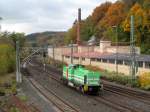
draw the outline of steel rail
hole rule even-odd
[[[95,97],[97,98],[89,96],[87,97],[95,100],[98,102],[104,103],[106,105],[115,109],[116,110],[117,110],[121,112],[143,112],[141,111],[140,111],[136,109],[131,108],[127,106],[122,105],[118,103],[112,102],[112,101],[107,99],[103,97]],[[59,77],[57,77],[59,76],[52,73],[44,71],[48,74],[50,74],[47,76],[53,79],[59,83],[62,84],[62,83]],[[37,72],[42,72],[42,69],[38,68],[40,69],[35,68],[33,68],[39,71]]]

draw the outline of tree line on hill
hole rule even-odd
[[[119,43],[120,42],[125,43],[129,43],[130,41],[130,18],[132,14],[134,17],[134,28],[135,36],[134,34],[136,46],[138,46],[141,48],[141,52],[145,54],[150,54],[150,43],[149,45],[150,39],[150,0],[119,0],[114,3],[108,2],[106,2],[96,7],[91,15],[90,15],[85,19],[81,21],[81,31],[80,33],[82,42],[87,41],[89,40],[91,36],[95,35],[97,39],[98,40],[103,39],[107,40],[111,40],[112,42],[116,42],[117,39]],[[65,43],[67,44],[71,42],[72,39],[75,44],[76,41],[77,33],[77,21],[75,21],[71,28],[68,30],[65,39]]]
[[[64,37],[66,32],[60,31],[54,32],[56,31],[48,31],[44,32],[38,33],[33,33],[26,36],[27,40],[28,41],[32,43],[32,46],[42,46],[40,47],[45,46],[51,45],[58,46],[64,45]]]

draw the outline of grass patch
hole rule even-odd
[[[13,73],[10,74],[0,75],[0,93],[9,94],[15,94],[16,92],[16,87],[15,74]]]
[[[19,95],[21,96],[18,96],[21,101],[26,102],[27,100],[27,96],[23,95]]]
[[[10,112],[21,112],[18,108],[14,107],[11,107]]]

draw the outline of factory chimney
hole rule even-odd
[[[79,8],[78,11],[78,16],[77,29],[77,45],[80,45],[80,31],[81,19],[81,8]]]

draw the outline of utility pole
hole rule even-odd
[[[73,41],[71,41],[71,64],[73,64]]]
[[[132,77],[132,81],[134,82],[135,78],[135,68],[136,70],[135,63],[136,63],[135,56],[135,45],[134,32],[134,17],[132,14],[131,18],[131,22],[130,33],[130,50],[131,58],[131,62],[130,73]]]
[[[19,83],[23,82],[22,81],[22,77],[20,71],[20,62],[19,49],[19,41],[16,41],[16,81]]]

